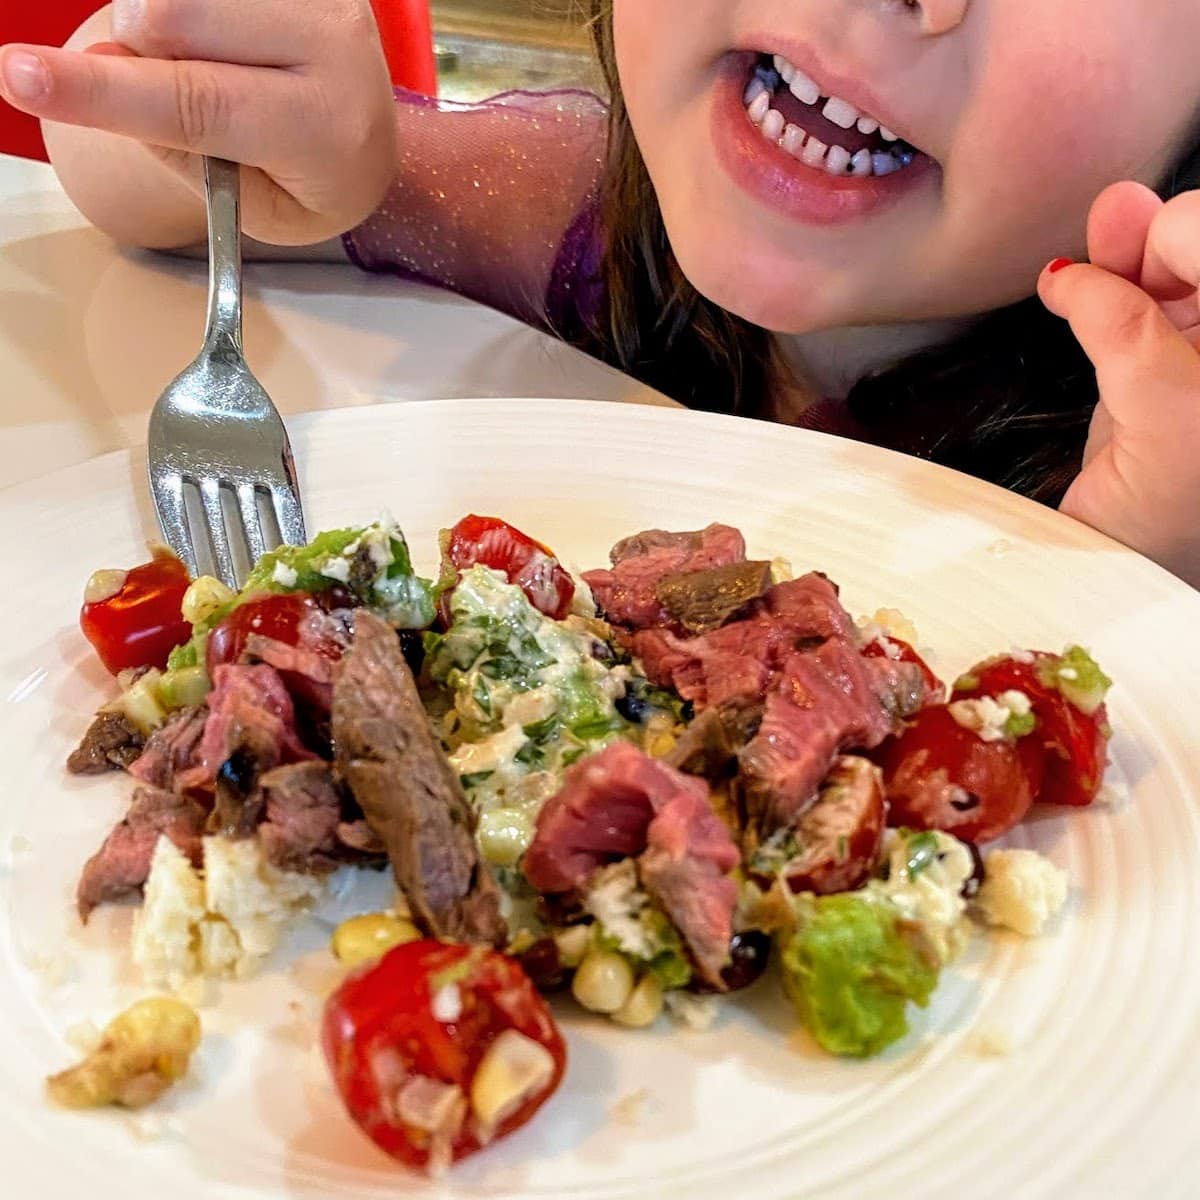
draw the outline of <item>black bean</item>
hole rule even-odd
[[[971,856],[974,868],[971,876],[965,881],[961,890],[961,895],[967,899],[974,897],[978,892],[986,877],[986,873],[982,854],[974,842],[970,841],[963,841]]]
[[[561,962],[556,943],[552,938],[541,938],[515,957],[539,991],[546,992],[558,991],[566,987],[568,980],[568,972]]]
[[[747,988],[763,974],[768,964],[771,948],[771,937],[758,929],[734,933],[730,944],[731,962],[722,970],[721,977],[727,991],[732,992]],[[695,978],[690,986],[691,990],[702,993],[712,992],[717,989]]]

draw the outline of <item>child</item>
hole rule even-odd
[[[166,249],[204,240],[198,152],[243,162],[245,231],[260,243],[437,280],[547,326],[689,404],[838,430],[945,462],[1051,502],[1200,585],[1200,191],[1200,92],[1192,57],[1200,38],[1200,0],[1059,0],[1053,6],[994,0],[593,0],[597,42],[613,95],[606,112],[587,96],[520,97],[460,111],[391,92],[367,0],[326,0],[317,10],[283,0],[119,0],[80,29],[67,50],[11,46],[0,52],[0,88],[9,101],[48,120],[47,141],[64,186],[92,221],[122,241]]]

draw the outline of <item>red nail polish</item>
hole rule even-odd
[[[1053,274],[1073,264],[1073,260],[1063,257],[1058,257],[1048,264],[1047,270]]]

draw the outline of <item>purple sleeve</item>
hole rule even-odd
[[[555,327],[597,302],[597,231],[595,194],[604,148],[606,109],[599,97],[583,91],[509,92],[478,104],[449,103],[397,89],[398,175],[382,204],[370,218],[343,237],[350,260],[365,270],[390,272],[448,288],[526,320]]]

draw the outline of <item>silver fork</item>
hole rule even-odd
[[[209,560],[215,573],[230,587],[239,587],[256,560],[282,542],[302,545],[306,540],[302,508],[290,444],[280,414],[243,359],[242,344],[239,169],[237,164],[214,158],[205,158],[210,270],[207,326],[201,354],[162,392],[151,414],[148,435],[148,461],[150,480],[159,522],[167,542],[196,576]],[[189,505],[188,489],[196,490]]]

